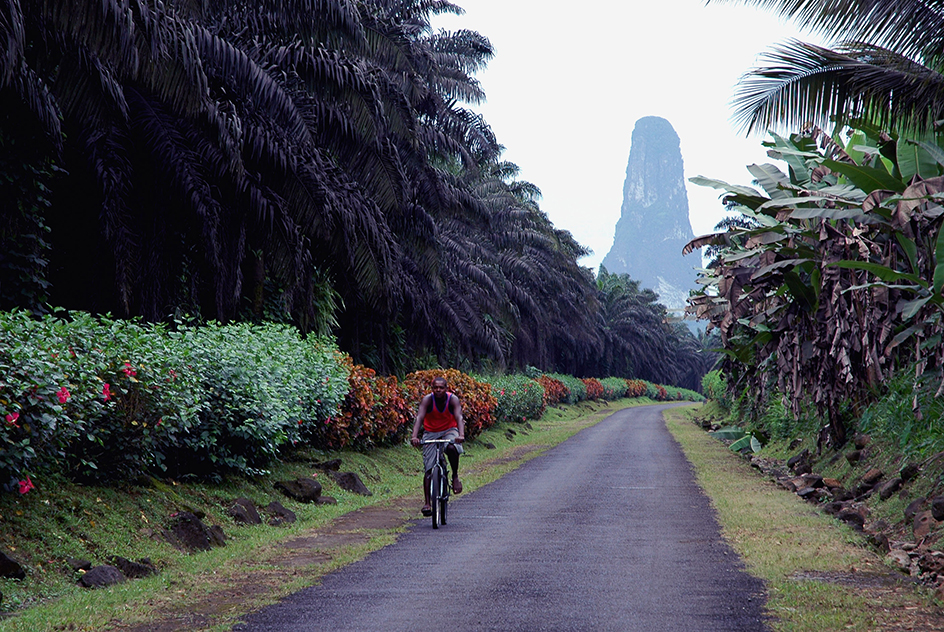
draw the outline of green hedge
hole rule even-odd
[[[19,481],[53,468],[80,480],[108,482],[153,472],[176,476],[191,474],[214,477],[233,472],[253,475],[274,460],[281,446],[299,439],[299,424],[309,420],[323,421],[335,414],[347,390],[347,372],[333,343],[315,339],[303,340],[295,330],[285,326],[217,325],[171,330],[164,326],[71,313],[65,319],[49,316],[37,321],[20,311],[0,314],[0,446],[0,486],[10,491]]]

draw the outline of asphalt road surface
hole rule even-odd
[[[690,466],[664,425],[660,412],[666,405],[624,409],[496,481],[450,501],[447,525],[433,531],[428,519],[419,520],[395,543],[326,577],[321,585],[306,589],[250,616],[237,630],[248,632],[315,632],[444,630],[457,631],[643,631],[728,632],[765,630],[763,583],[743,572],[738,556],[722,541],[709,502],[695,482]]]

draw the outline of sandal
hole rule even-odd
[[[453,493],[458,494],[462,493],[463,487],[461,481],[457,478],[454,477],[452,481],[452,487]]]
[[[431,505],[427,504],[422,507],[421,512],[423,516],[429,516],[432,514],[432,510]]]

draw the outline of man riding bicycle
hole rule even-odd
[[[419,437],[420,429],[424,431],[423,439],[427,440],[440,439],[451,439],[456,443],[447,445],[445,452],[452,470],[452,493],[459,494],[462,490],[462,484],[458,477],[458,468],[459,456],[462,452],[461,444],[464,440],[464,423],[460,401],[456,395],[447,391],[447,380],[440,376],[433,380],[432,393],[425,395],[419,405],[412,433],[411,444],[415,447],[422,445],[424,466],[424,492],[425,504],[421,511],[424,516],[431,515],[431,471],[435,465],[437,452],[434,444],[423,444]]]

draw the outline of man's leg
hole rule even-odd
[[[426,471],[424,475],[424,495],[425,503],[421,511],[421,513],[425,516],[431,515],[432,511],[431,506],[431,471]]]
[[[462,492],[462,484],[458,477],[459,454],[454,445],[448,445],[445,451],[452,470],[452,485],[453,493],[458,494]]]

